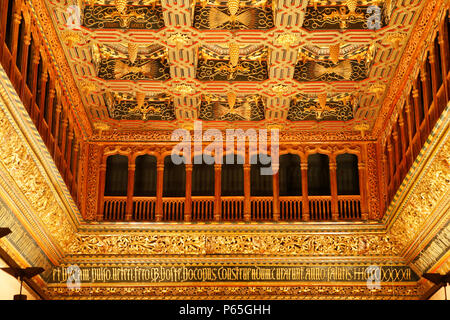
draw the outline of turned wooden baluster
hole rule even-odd
[[[300,165],[301,169],[302,189],[302,206],[303,216],[302,216],[304,221],[309,221],[310,219],[309,210],[308,189],[308,175],[307,170],[308,172],[308,166],[307,161],[303,161],[303,158],[302,161]]]
[[[22,1],[15,1],[13,7],[14,12],[13,15],[13,23],[11,33],[12,33],[11,40],[11,55],[12,57],[10,66],[10,75],[14,75],[14,67],[16,64],[17,55],[18,41],[19,29],[22,17],[21,12]],[[16,82],[14,85],[17,86]],[[16,77],[11,77],[12,79]]]
[[[28,73],[28,56],[30,55],[31,33],[31,26],[30,15],[28,14],[24,16],[25,30],[25,34],[23,38],[23,48],[21,60],[22,60],[21,65],[21,73],[22,77],[20,85],[20,90],[19,94],[22,101],[24,101],[24,96],[26,84]],[[1,40],[0,43],[2,43]]]
[[[163,203],[162,199],[163,193],[163,182],[164,168],[164,164],[163,160],[158,159],[157,168],[157,188],[156,203],[156,207],[155,218],[157,222],[162,221],[163,213]]]
[[[440,29],[438,41],[440,49],[442,76],[445,89],[445,101],[449,101],[450,97],[449,87],[448,80],[448,76],[449,68],[448,61],[447,57],[450,55],[448,42],[443,39],[448,39],[448,36],[447,31],[445,27],[446,19],[443,19],[443,23],[440,24]]]
[[[384,180],[382,184],[383,190],[383,194],[386,195],[387,195],[385,204],[385,208],[388,208],[389,204],[389,193],[388,195],[389,189],[388,190],[389,184],[389,175],[390,171],[389,167],[388,156],[387,156],[384,151],[382,154],[382,162],[384,173]],[[383,145],[383,150],[385,150],[385,148]]]
[[[394,177],[394,160],[393,149],[391,141],[391,137],[389,135],[387,143],[388,158],[389,164],[389,181],[388,185],[389,199],[392,195]]]
[[[339,219],[339,215],[337,203],[337,177],[336,173],[337,167],[335,154],[330,157],[329,169],[330,167],[330,178],[331,200],[331,208],[332,220],[336,221]]]
[[[106,160],[100,164],[99,171],[99,179],[100,183],[98,195],[98,207],[97,218],[98,222],[103,220],[104,208],[104,195],[105,189],[106,169]]]
[[[215,174],[215,190],[214,211],[214,221],[220,221],[221,217],[221,176],[222,164],[216,164],[218,163],[214,164]]]
[[[410,151],[410,163],[412,164],[414,161],[414,154],[415,154],[413,142],[413,126],[416,126],[413,122],[411,111],[410,101],[409,96],[406,99],[405,109],[407,118],[406,120],[408,124],[408,133],[407,131],[409,141]]]
[[[191,221],[192,217],[192,200],[191,196],[192,184],[192,175],[193,165],[191,164],[185,164],[186,176],[185,200],[185,213],[184,220],[187,222]]]
[[[248,162],[243,165],[244,173],[244,220],[246,221],[250,221],[251,219],[251,213],[250,192],[250,172],[251,166]]]
[[[419,109],[421,106],[419,99],[420,98],[418,89],[417,88],[416,81],[413,81],[413,96],[415,113],[416,127],[416,133],[419,138],[419,140],[422,144],[422,139],[424,138],[422,135],[420,128],[420,109]]]
[[[66,139],[67,133],[67,128],[69,120],[68,119],[68,112],[64,109],[63,116],[61,138],[61,144],[60,149],[61,153],[60,162],[60,170],[63,177],[65,176],[66,169],[65,160],[66,145],[67,143]]]
[[[127,191],[127,195],[126,210],[125,219],[126,221],[130,221],[132,219],[133,203],[134,184],[135,172],[135,163],[131,163],[131,161],[132,157],[129,157],[128,160],[129,164],[128,165],[128,174]]]
[[[360,189],[361,209],[361,216],[362,220],[368,220],[369,216],[368,210],[367,195],[367,171],[365,163],[362,161],[358,161],[358,167],[359,185]]]
[[[38,72],[38,68],[40,60],[40,52],[39,45],[37,42],[33,42],[34,46],[32,49],[32,73],[31,71],[32,77],[31,88],[29,88],[31,92],[32,96],[29,113],[30,113],[30,116],[35,124],[37,125],[37,116],[35,113],[35,107],[37,91]]]
[[[73,192],[76,196],[77,194],[78,172],[79,152],[79,144],[75,135],[74,139],[73,166],[72,170],[73,174],[72,183],[72,194]],[[77,196],[73,197],[76,198],[76,197]]]
[[[433,96],[433,101],[437,96],[437,92],[439,88],[438,87],[437,72],[440,72],[440,70],[437,70],[436,66],[435,55],[435,49],[434,45],[430,45],[430,49],[428,57],[431,69],[431,77],[433,92],[432,90]]]
[[[57,90],[57,94],[56,97],[57,101],[56,105],[55,122],[54,131],[53,152],[53,158],[58,165],[57,153],[58,148],[59,150],[59,143],[58,145],[60,133],[60,120],[62,108],[61,101],[61,97],[60,90]]]
[[[273,220],[275,221],[279,221],[280,217],[280,212],[279,191],[279,165],[277,164],[272,164],[273,171],[277,172],[273,174]]]
[[[49,150],[50,151],[52,147],[51,145],[52,131],[53,111],[54,99],[56,94],[54,77],[50,77],[50,86],[46,109],[47,109],[47,120],[46,118],[47,126],[47,131],[43,138]]]
[[[398,122],[400,130],[400,138],[402,149],[401,151],[403,156],[402,157],[402,177],[400,178],[403,178],[406,173],[406,162],[407,164],[406,157],[406,151],[407,153],[406,146],[406,141],[407,141],[405,129],[404,121],[402,113],[400,111]]]
[[[0,8],[3,8],[0,12],[0,62],[2,61],[3,53],[3,46],[5,42],[6,38],[6,27],[8,8],[8,1],[6,0],[0,0]]]
[[[393,146],[394,150],[395,162],[395,169],[394,176],[395,186],[394,188],[396,189],[399,183],[400,176],[399,173],[400,158],[399,141],[397,126],[394,124],[392,132],[392,136],[394,141]]]
[[[45,103],[46,88],[48,80],[47,64],[45,60],[42,60],[43,65],[40,80],[41,85],[40,86],[40,92],[36,93],[38,94],[37,100],[38,112],[38,122],[36,126],[41,135],[42,135]]]
[[[72,174],[70,166],[72,147],[72,143],[74,136],[72,127],[73,125],[71,120],[69,123],[67,139],[67,143],[65,157],[64,156],[65,162],[65,172],[66,182],[69,186],[71,181],[70,181]]]
[[[424,115],[425,122],[426,132],[429,132],[430,128],[430,122],[429,111],[430,103],[434,100],[435,100],[436,95],[434,94],[433,93],[431,98],[429,95],[432,91],[430,87],[430,83],[428,80],[429,75],[427,74],[424,62],[421,67],[420,78],[421,83],[422,81],[422,86],[423,90],[422,91],[423,95],[422,99]],[[435,86],[436,85],[433,85],[433,91]],[[431,73],[433,74],[433,70]]]

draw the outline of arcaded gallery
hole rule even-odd
[[[450,2],[446,0],[0,0],[0,300],[93,300],[100,299],[239,300],[335,300],[450,300],[450,37]]]

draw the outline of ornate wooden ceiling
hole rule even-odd
[[[113,129],[170,130],[189,124],[195,119],[204,120],[203,128],[225,128],[231,125],[261,127],[276,124],[290,131],[355,131],[373,127],[397,67],[402,57],[403,50],[425,1],[415,0],[361,0],[273,0],[224,1],[152,0],[129,1],[97,0],[72,2],[55,0],[46,2],[72,72],[62,76],[74,78],[91,124]],[[82,26],[76,27],[77,14],[71,5],[78,5]]]

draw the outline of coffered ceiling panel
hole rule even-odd
[[[75,78],[91,123],[102,123],[114,130],[169,130],[178,128],[188,121],[205,120],[204,128],[226,129],[229,122],[246,127],[249,120],[253,120],[253,126],[264,128],[275,123],[287,130],[330,131],[355,131],[362,127],[370,131],[380,110],[386,91],[400,61],[407,41],[425,1],[415,0],[382,1],[360,0],[327,1],[317,0],[216,0],[195,1],[185,0],[143,0],[139,1],[113,0],[67,1],[57,0],[46,2],[73,73],[63,76]],[[230,96],[235,96],[234,105],[230,105]],[[80,25],[76,23],[78,11]]]

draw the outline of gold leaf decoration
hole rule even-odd
[[[332,45],[329,47],[330,57],[331,61],[336,64],[337,63],[339,62],[340,48],[340,43],[334,45]]]
[[[122,15],[126,13],[127,5],[127,0],[115,0],[114,3],[117,10]]]
[[[136,60],[139,46],[136,44],[131,42],[129,43],[128,44],[128,57],[131,63],[134,63]]]
[[[230,63],[233,67],[237,66],[239,59],[239,45],[236,43],[235,42],[231,42],[229,45],[229,49]]]

